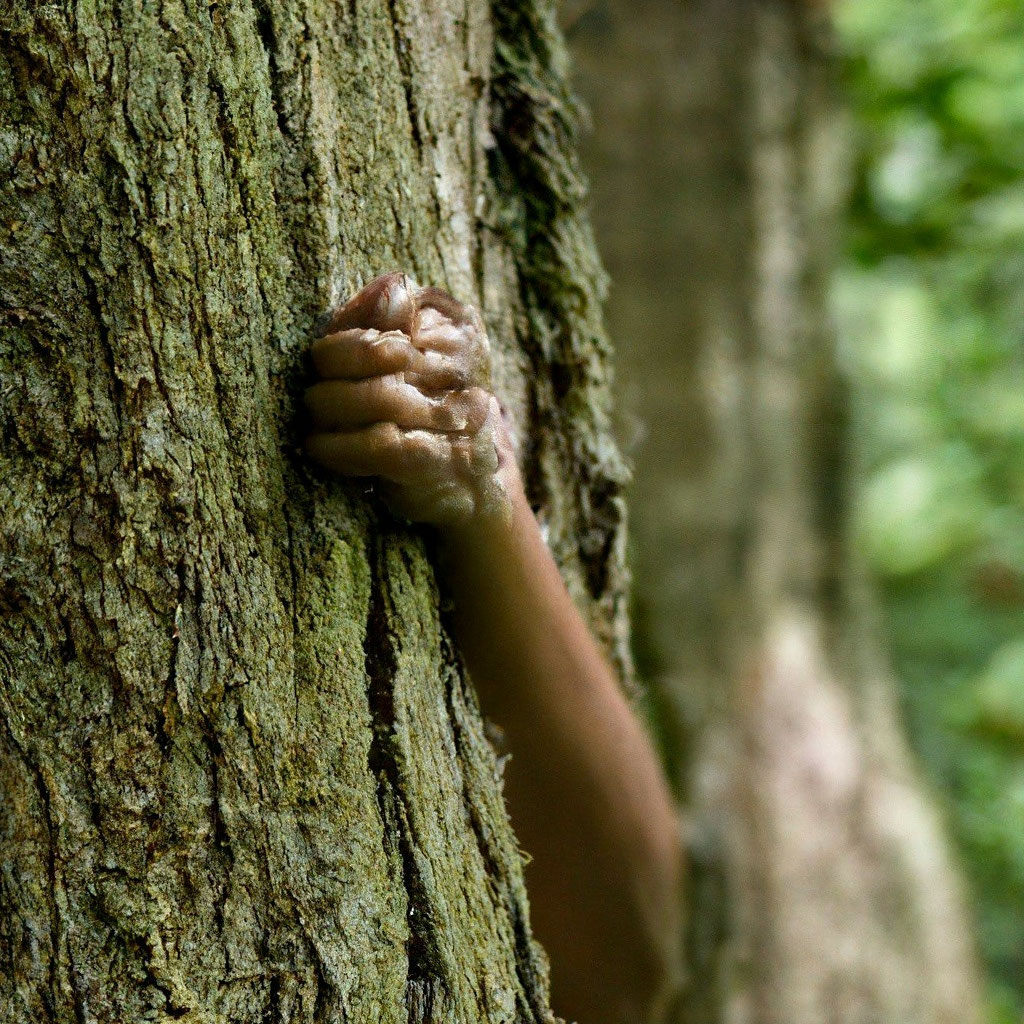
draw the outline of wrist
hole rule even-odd
[[[508,532],[524,513],[532,519],[532,512],[529,507],[507,425],[502,416],[496,399],[491,397],[486,429],[487,445],[491,452],[492,461],[490,472],[467,482],[470,500],[464,504],[459,514],[437,524],[445,547],[456,549],[481,543],[490,544],[500,535]]]
[[[437,525],[443,548],[452,553],[480,548],[492,548],[500,539],[516,529],[525,512],[532,520],[532,515],[515,461],[508,466],[502,466],[479,488],[478,495],[464,514]]]

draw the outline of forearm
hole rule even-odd
[[[504,727],[512,757],[506,770],[506,791],[515,828],[532,859],[528,874],[535,924],[552,957],[555,996],[582,1019],[626,1020],[636,1016],[629,1010],[659,986],[674,954],[681,855],[674,809],[652,748],[568,594],[522,491],[513,487],[505,513],[445,533],[444,566],[453,599],[456,636],[487,714]],[[623,1009],[611,1018],[609,1001],[621,999]],[[586,1001],[592,999],[602,1015],[598,1019]]]
[[[308,454],[322,466],[345,476],[375,476],[393,511],[440,530],[448,585],[454,600],[457,639],[487,713],[507,730],[512,756],[506,775],[506,791],[518,837],[534,859],[527,873],[536,931],[551,955],[554,1009],[585,1024],[645,1024],[676,963],[680,853],[675,814],[654,753],[561,580],[527,503],[497,401],[488,387],[488,342],[479,314],[438,289],[421,288],[400,272],[379,276],[333,314],[326,332],[311,348],[319,379],[305,393],[313,428],[305,443]]]

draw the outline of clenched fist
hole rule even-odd
[[[405,274],[393,273],[376,278],[333,314],[324,334],[312,345],[312,356],[320,381],[306,391],[306,402],[315,426],[306,443],[307,454],[324,467],[344,475],[380,477],[385,498],[394,511],[411,520],[446,526],[462,525],[481,516],[501,513],[508,503],[509,490],[519,479],[498,403],[489,390],[489,348],[483,325],[476,311],[438,288],[419,288]]]

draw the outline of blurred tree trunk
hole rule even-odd
[[[305,381],[307,344],[317,317],[376,273],[399,267],[481,306],[497,351],[499,388],[518,430],[532,492],[573,589],[612,648],[622,645],[619,466],[607,429],[606,350],[597,309],[600,277],[581,203],[559,41],[546,6],[522,0],[493,12],[483,0],[328,3],[321,0],[3,5],[0,9],[0,420],[0,502],[5,518],[0,550],[0,1018],[6,1023],[548,1021],[546,964],[530,935],[519,854],[504,812],[499,771],[445,630],[425,539],[368,504],[367,488],[317,478],[299,457],[295,401]]]
[[[597,229],[614,283],[608,315],[623,377],[639,421],[632,523],[640,667],[652,682],[655,714],[692,826],[689,992],[680,1018],[691,1022],[947,1024],[978,1020],[978,990],[970,927],[940,822],[919,782],[898,723],[895,695],[848,540],[846,423],[826,297],[843,186],[843,129],[830,95],[824,7],[784,0],[602,0],[568,9],[583,90],[596,120],[590,155]]]

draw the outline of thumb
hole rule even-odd
[[[404,273],[394,272],[377,277],[334,312],[323,333],[328,334],[352,328],[376,329],[380,331],[398,330],[411,334],[416,306],[414,296],[417,284]]]

